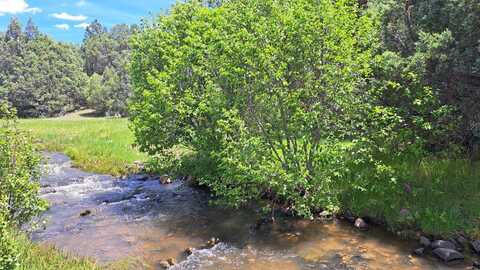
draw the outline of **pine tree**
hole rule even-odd
[[[17,17],[12,17],[8,26],[7,29],[5,36],[6,41],[13,40],[19,40],[22,35],[22,30],[21,25]]]
[[[25,33],[27,40],[31,41],[32,40],[36,39],[38,37],[39,33],[38,27],[35,25],[32,19],[33,18],[30,18],[27,23],[26,27],[25,28]]]

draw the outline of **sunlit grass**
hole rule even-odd
[[[401,172],[402,181],[394,192],[390,191],[380,192],[376,190],[368,190],[362,193],[350,188],[346,198],[347,208],[355,208],[357,212],[379,217],[385,220],[389,226],[395,231],[408,229],[413,230],[419,230],[423,233],[446,237],[450,237],[460,233],[464,233],[474,238],[480,238],[480,163],[461,159],[442,159],[429,158],[419,161],[399,162],[393,165],[397,171]],[[408,189],[403,185],[408,185]]]
[[[133,147],[134,137],[132,133],[128,128],[128,119],[92,118],[59,118],[57,119],[41,119],[21,120],[19,125],[23,128],[31,132],[32,136],[39,142],[40,148],[49,151],[63,152],[73,159],[75,166],[90,172],[111,174],[117,176],[127,173],[129,166],[133,164],[136,160],[144,161],[146,156]]]

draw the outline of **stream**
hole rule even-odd
[[[417,243],[401,240],[375,226],[366,232],[359,231],[350,224],[339,221],[326,222],[298,220],[280,220],[274,224],[267,224],[252,230],[253,225],[261,218],[260,214],[252,210],[229,210],[209,205],[210,195],[205,191],[190,187],[181,181],[175,181],[171,184],[163,185],[156,179],[134,176],[124,179],[117,179],[111,176],[88,173],[72,167],[71,161],[67,156],[57,153],[45,153],[46,161],[44,175],[41,180],[41,196],[50,202],[50,209],[41,216],[46,222],[46,226],[32,233],[32,239],[37,242],[52,245],[76,255],[92,257],[103,264],[127,258],[134,258],[143,262],[146,269],[162,269],[160,262],[173,257],[178,263],[169,269],[226,269],[289,269],[452,269],[431,257],[420,258],[411,255],[413,249],[417,247]],[[200,249],[211,237],[218,238],[220,242],[209,248]],[[184,250],[193,247],[193,254],[186,256]],[[463,269],[465,265],[457,265],[453,269]]]

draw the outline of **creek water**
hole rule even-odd
[[[161,269],[160,262],[169,258],[175,258],[178,264],[170,269],[288,269],[452,269],[429,257],[419,258],[410,255],[417,243],[399,240],[378,227],[362,233],[349,224],[338,221],[327,222],[296,220],[282,220],[253,229],[253,225],[261,216],[253,210],[228,210],[213,206],[209,203],[210,197],[207,192],[190,187],[179,180],[164,186],[154,179],[143,179],[137,176],[121,180],[110,176],[89,173],[73,168],[69,157],[58,153],[45,153],[46,160],[41,192],[43,197],[50,202],[50,208],[42,217],[47,225],[31,234],[34,241],[55,246],[70,253],[81,256],[88,256],[104,263],[131,258],[141,261],[144,269]],[[219,238],[221,242],[210,248],[200,249],[212,237]],[[184,254],[185,248],[193,247],[193,252],[189,257]],[[463,264],[452,268],[464,268]],[[88,210],[88,215],[80,216]]]

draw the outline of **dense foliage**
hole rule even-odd
[[[425,195],[418,169],[431,157],[457,157],[466,154],[465,116],[458,101],[476,97],[468,91],[471,80],[454,79],[457,86],[445,84],[450,72],[465,72],[474,77],[479,59],[479,39],[460,35],[461,26],[477,22],[478,10],[476,5],[468,5],[466,1],[456,1],[430,9],[432,2],[412,1],[403,2],[382,0],[365,2],[351,1],[283,1],[234,0],[218,2],[189,1],[175,6],[168,15],[161,16],[134,39],[131,70],[134,93],[130,109],[132,126],[141,149],[153,156],[160,168],[192,175],[226,202],[235,206],[261,199],[268,201],[270,208],[278,208],[306,216],[321,210],[351,209],[360,214],[371,214],[391,222],[409,224],[418,217],[451,215],[445,207],[405,210]],[[438,13],[456,17],[452,20],[434,16]],[[417,179],[418,192],[410,192]],[[435,189],[443,190],[437,180]],[[455,15],[458,11],[467,15],[463,17]]]
[[[82,54],[85,61],[84,71],[90,76],[89,86],[85,95],[89,106],[97,110],[97,112],[108,115],[120,115],[125,116],[127,113],[127,102],[131,94],[131,87],[127,69],[130,53],[130,48],[128,42],[132,34],[136,32],[136,26],[121,25],[117,25],[108,30],[101,25],[98,21],[94,21],[86,30],[85,38],[82,47]]]
[[[45,209],[46,203],[38,197],[39,185],[39,157],[27,135],[17,128],[15,119],[12,111],[7,108],[5,104],[0,104],[0,114],[1,118],[0,135],[0,241],[0,269],[15,269],[18,262],[18,251],[13,237],[14,229],[18,228]]]
[[[205,167],[198,177],[216,193],[235,205],[262,197],[269,197],[273,203],[286,203],[285,207],[304,215],[311,215],[310,210],[325,207],[339,209],[338,192],[343,180],[345,155],[355,147],[366,144],[367,135],[373,138],[378,131],[394,123],[388,112],[374,106],[375,96],[365,89],[374,62],[375,36],[374,21],[368,16],[360,16],[360,11],[351,1],[281,1],[231,1],[214,10],[195,2],[176,6],[170,15],[159,19],[158,26],[147,31],[134,42],[133,65],[133,79],[135,86],[135,97],[131,112],[137,139],[143,150],[155,155],[165,156],[177,145],[182,145],[194,151]],[[376,120],[379,127],[368,127],[369,123]],[[348,140],[359,142],[352,145]]]
[[[392,67],[385,76],[404,90],[393,89],[397,97],[387,96],[387,102],[400,106],[402,110],[412,116],[423,113],[411,107],[404,107],[404,98],[420,87],[428,87],[433,94],[439,96],[443,109],[451,110],[448,118],[444,118],[439,124],[443,127],[448,124],[449,133],[439,136],[434,132],[439,130],[438,126],[431,126],[433,136],[429,137],[430,150],[438,151],[455,144],[466,148],[471,158],[476,159],[480,157],[479,147],[480,139],[479,127],[480,99],[478,90],[480,86],[480,32],[477,28],[480,24],[480,2],[468,0],[405,1],[378,0],[370,2],[370,9],[379,16],[381,24],[382,49],[390,54]],[[436,106],[425,106],[426,109],[432,111],[440,107]],[[415,74],[414,78],[408,74]]]
[[[129,61],[130,49],[128,42],[131,35],[136,31],[137,26],[115,25],[109,31],[96,20],[87,27],[84,40],[81,47],[57,42],[40,32],[31,19],[23,31],[17,18],[12,18],[6,33],[0,36],[0,100],[8,100],[12,106],[16,108],[20,117],[45,117],[58,116],[78,109],[85,106],[95,109],[99,115],[118,115],[125,116],[127,112],[127,103],[131,94],[131,90],[127,67]]]
[[[16,19],[12,19],[7,32],[0,40],[0,99],[6,99],[17,109],[20,117],[40,117],[61,115],[76,109],[82,104],[83,94],[86,84],[86,77],[82,70],[82,62],[78,49],[69,45],[58,43],[38,32],[30,20],[25,32],[22,31],[19,23]]]

